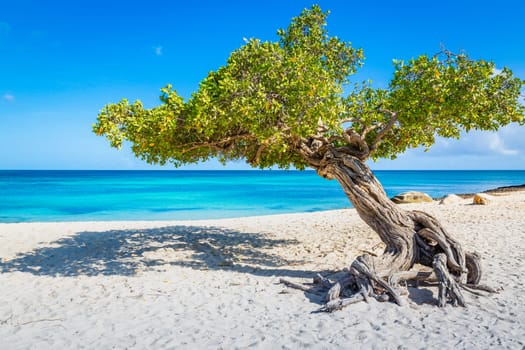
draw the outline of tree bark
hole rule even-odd
[[[391,201],[369,167],[360,158],[330,148],[323,156],[322,160],[316,159],[314,167],[320,176],[338,181],[359,215],[379,236],[386,246],[384,253],[377,257],[366,255],[360,256],[352,263],[346,283],[354,294],[362,294],[365,300],[371,295],[384,302],[386,294],[390,300],[401,303],[399,282],[412,278],[425,281],[438,281],[440,286],[439,306],[444,306],[447,300],[456,305],[465,305],[459,289],[466,281],[471,285],[478,285],[481,274],[479,259],[476,254],[465,253],[460,245],[442,226],[435,218],[421,211],[406,211]],[[335,305],[342,305],[334,302],[343,292],[339,285],[334,284],[325,298]],[[411,270],[416,263],[431,268],[421,271]],[[325,310],[332,310],[334,307],[326,307]]]
[[[336,179],[359,215],[379,236],[386,246],[385,252],[381,258],[383,267],[380,273],[381,277],[389,275],[391,271],[407,270],[416,262],[417,252],[414,248],[416,244],[414,236],[416,231],[416,226],[411,215],[393,202],[388,198],[382,186],[367,165],[357,158],[344,153],[332,152],[326,154],[320,167],[316,169],[319,174],[326,178]]]

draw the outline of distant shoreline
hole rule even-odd
[[[504,186],[503,186],[495,188],[482,191],[479,193],[494,194],[499,194],[512,192],[525,191],[525,184],[520,185]],[[472,197],[477,193],[460,193],[455,195],[464,198],[468,198]],[[434,198],[435,200],[439,200],[443,198],[444,198],[444,196],[442,197]]]

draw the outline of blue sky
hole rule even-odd
[[[332,12],[327,22],[330,33],[363,48],[366,56],[365,66],[354,79],[372,79],[376,86],[386,86],[392,73],[392,59],[408,59],[423,53],[434,54],[443,44],[452,51],[464,50],[473,57],[493,60],[498,67],[507,66],[518,76],[525,80],[525,2],[521,0],[503,0],[496,2],[472,1],[317,1],[167,1],[161,2],[107,1],[54,1],[0,0],[0,169],[156,169],[136,159],[127,149],[119,151],[110,148],[106,141],[90,132],[100,109],[106,104],[125,97],[130,100],[139,99],[149,108],[157,104],[160,88],[170,82],[183,97],[188,97],[208,71],[216,69],[224,64],[230,52],[243,44],[243,38],[276,39],[276,30],[287,26],[291,18],[314,3]],[[525,169],[525,128],[511,125],[495,133],[466,133],[460,141],[440,139],[430,151],[411,150],[394,161],[383,160],[370,166],[375,169]],[[214,162],[190,167],[196,169],[224,168]],[[226,169],[248,169],[244,163],[229,164]]]

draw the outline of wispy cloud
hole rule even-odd
[[[501,155],[515,155],[519,153],[519,151],[514,149],[507,148],[503,141],[503,140],[499,134],[492,134],[488,141],[488,147],[491,151]]]
[[[462,132],[460,140],[437,137],[435,145],[428,152],[424,152],[422,148],[409,150],[394,161],[382,160],[377,164],[373,164],[375,169],[522,169],[525,162],[525,138],[523,138],[523,126],[516,124],[511,124],[501,128],[497,132],[481,131]]]
[[[11,102],[15,100],[15,96],[11,94],[7,93],[2,96],[2,99],[8,102]]]
[[[155,48],[154,46],[155,55],[160,56],[163,54],[163,47],[161,46],[156,46]]]
[[[452,139],[438,138],[435,145],[431,149],[429,153],[438,156],[451,156],[466,155],[487,156],[491,155],[498,156],[515,156],[521,154],[520,150],[525,148],[525,141],[522,136],[522,128],[518,125],[512,124],[501,128],[498,132],[480,131],[472,131],[468,133],[463,132],[459,140]]]
[[[504,70],[494,67],[493,70],[493,76],[496,76],[502,73],[503,71]]]

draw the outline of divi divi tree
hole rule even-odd
[[[512,122],[525,123],[525,108],[520,102],[520,91],[525,82],[515,77],[508,68],[497,69],[492,62],[472,59],[464,54],[455,54],[443,49],[435,55],[422,55],[407,62],[394,60],[394,73],[387,89],[374,88],[368,83],[352,84],[349,79],[363,63],[363,51],[334,36],[329,36],[326,27],[327,14],[315,5],[294,18],[287,29],[278,31],[279,41],[266,43],[253,38],[231,54],[225,65],[209,73],[189,99],[185,100],[169,85],[161,90],[160,105],[146,110],[139,100],[131,104],[126,100],[104,106],[93,129],[97,135],[105,135],[113,147],[121,147],[123,140],[128,140],[135,155],[150,163],[183,165],[216,158],[224,162],[243,159],[253,167],[312,168],[322,177],[337,180],[359,215],[379,236],[387,247],[381,256],[362,255],[352,262],[347,275],[329,288],[325,309],[329,311],[368,297],[400,303],[401,282],[413,279],[439,282],[439,305],[465,303],[460,289],[480,288],[481,269],[478,256],[463,249],[461,245],[435,218],[421,211],[407,211],[390,201],[366,162],[370,159],[392,158],[410,148],[431,146],[437,137],[458,138],[463,130],[495,130]]]

